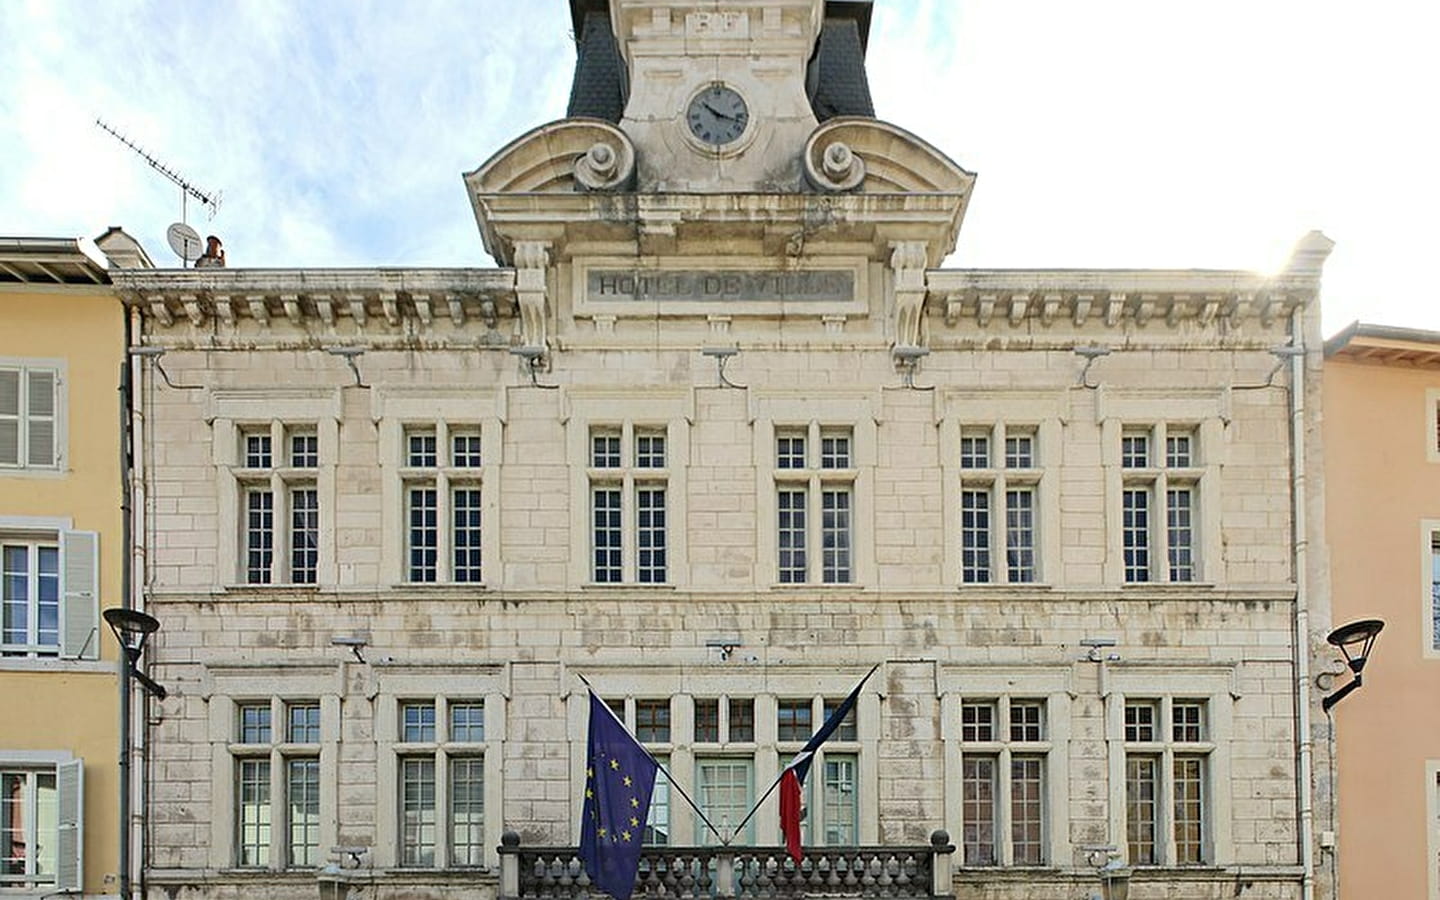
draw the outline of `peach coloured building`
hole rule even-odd
[[[1440,333],[1355,323],[1327,342],[1323,383],[1327,529],[1331,556],[1334,623],[1377,617],[1387,623],[1364,670],[1365,688],[1331,709],[1339,769],[1336,844],[1342,897],[1440,898],[1440,677]],[[1331,686],[1337,688],[1349,678],[1341,673]]]

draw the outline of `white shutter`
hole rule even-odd
[[[73,760],[57,764],[58,835],[57,840],[57,892],[73,891],[78,892],[82,889],[83,871],[83,760]]]
[[[17,369],[0,369],[0,465],[17,467],[20,463],[20,394],[21,372]]]
[[[98,632],[98,534],[94,532],[68,531],[61,533],[61,565],[63,576],[63,602],[61,612],[62,656],[66,658],[98,658],[99,637]]]
[[[56,465],[56,372],[32,369],[27,371],[27,465],[38,467],[50,467]]]

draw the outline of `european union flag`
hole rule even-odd
[[[589,727],[585,795],[582,817],[579,855],[593,884],[618,900],[628,900],[634,888],[645,826],[658,764],[631,735],[613,713],[592,691],[590,695]]]

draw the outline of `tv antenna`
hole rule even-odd
[[[143,158],[148,165],[181,189],[181,220],[183,224],[186,220],[188,199],[193,197],[207,209],[207,219],[214,219],[222,200],[222,192],[209,193],[196,186],[173,168],[165,164],[150,153],[98,117],[94,123]]]

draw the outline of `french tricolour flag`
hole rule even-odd
[[[819,730],[815,732],[782,773],[780,781],[780,816],[781,828],[789,855],[798,864],[803,860],[800,826],[802,816],[801,788],[812,764],[815,752],[834,732],[851,712],[865,683],[879,666],[875,665],[856,686],[843,702],[831,712]]]

